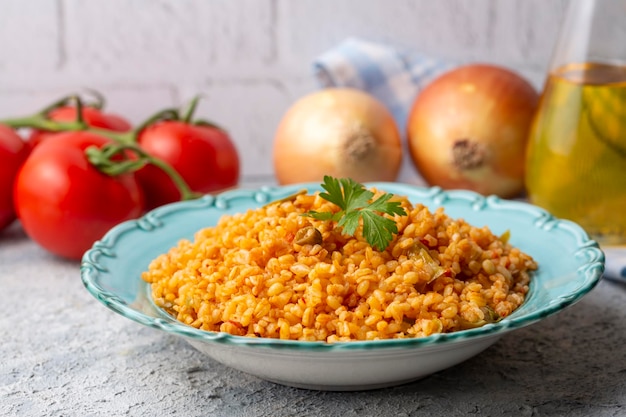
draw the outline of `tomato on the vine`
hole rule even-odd
[[[99,148],[113,141],[87,131],[77,131],[60,133],[43,142],[34,149],[20,170],[15,181],[14,202],[18,216],[27,235],[47,250],[57,255],[71,259],[80,259],[85,251],[110,228],[123,221],[138,217],[143,213],[143,193],[134,175],[129,173],[112,176],[103,173],[90,163],[85,154],[85,149],[94,146]]]
[[[224,190],[235,186],[239,179],[239,156],[231,139],[225,131],[207,124],[195,124],[179,120],[164,120],[148,126],[139,132],[138,143],[147,153],[168,163],[176,170],[194,192],[207,193]],[[180,199],[180,192],[169,177],[160,169],[152,165],[147,165],[136,173],[146,196],[146,208],[150,209]]]
[[[85,106],[81,108],[83,121],[89,126],[117,132],[127,132],[131,130],[132,126],[130,122],[121,116],[107,112],[95,107]],[[49,111],[46,115],[47,119],[57,122],[72,122],[77,120],[77,108],[74,106],[62,106]],[[27,139],[31,147],[35,147],[44,140],[49,137],[58,134],[58,132],[51,132],[40,130],[33,130]]]
[[[17,134],[14,130],[4,125],[0,125],[0,231],[12,223],[16,216],[15,214],[13,200],[13,184],[18,171],[28,155],[28,148],[24,142]]]

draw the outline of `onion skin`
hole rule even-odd
[[[359,90],[347,88],[328,88],[303,97],[297,101],[287,110],[278,127],[274,142],[274,166],[276,178],[280,184],[287,184],[303,182],[322,181],[325,174],[337,177],[351,178],[357,182],[380,181],[394,181],[398,175],[402,159],[402,145],[399,130],[391,114],[384,105],[370,95]]]
[[[410,155],[418,170],[427,183],[447,189],[469,189],[485,195],[495,194],[503,198],[519,196],[524,190],[525,153],[529,130],[539,99],[539,93],[521,76],[505,68],[484,64],[470,64],[450,71],[437,78],[418,95],[410,112],[407,127]]]

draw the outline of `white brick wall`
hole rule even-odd
[[[241,153],[243,181],[272,180],[271,151],[274,131],[284,111],[298,97],[317,87],[310,68],[313,59],[350,35],[388,41],[414,50],[462,61],[485,61],[506,65],[523,72],[539,89],[548,64],[565,0],[437,0],[74,0],[0,0],[0,118],[30,113],[56,98],[84,87],[96,88],[107,96],[109,109],[126,115],[136,123],[161,108],[181,105],[199,92],[206,96],[199,109],[199,115],[219,123],[230,131]]]

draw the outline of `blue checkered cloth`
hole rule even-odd
[[[421,89],[442,73],[454,67],[453,63],[423,55],[401,50],[392,46],[353,38],[349,38],[337,46],[318,57],[313,64],[315,75],[322,87],[340,86],[357,88],[366,91],[384,103],[392,113],[399,127],[403,130],[413,101]]]
[[[321,87],[352,87],[366,91],[384,103],[394,116],[400,131],[404,132],[412,102],[422,89],[435,78],[459,64],[402,49],[383,43],[373,42],[355,38],[349,38],[318,57],[313,64],[314,74]],[[604,248],[606,256],[605,277],[626,282],[626,247]],[[407,175],[418,178],[415,182],[423,185],[417,173],[405,158],[400,178]]]

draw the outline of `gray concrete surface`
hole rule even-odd
[[[0,234],[0,287],[3,309],[0,321],[0,416],[350,416],[535,416],[626,416],[626,286],[605,280],[576,305],[535,325],[513,332],[479,355],[459,365],[411,384],[374,391],[341,393],[309,391],[272,384],[227,368],[205,357],[183,341],[152,329],[145,328],[106,309],[83,288],[77,264],[52,257],[26,238],[17,224]]]

